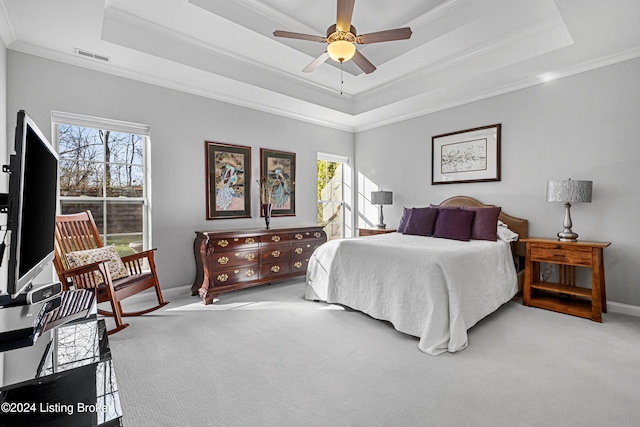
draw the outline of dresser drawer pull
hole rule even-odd
[[[245,241],[245,243],[250,244],[254,243],[255,241],[254,239],[250,237],[251,238],[247,238]]]
[[[218,258],[217,262],[221,264],[223,264],[223,265],[228,263],[229,259],[228,257],[221,257],[219,258]]]
[[[255,259],[255,255],[251,253],[252,254],[247,254],[245,257],[245,258],[247,261],[251,261]]]
[[[314,236],[317,238],[321,237],[321,233],[320,232],[316,232],[315,231]]]
[[[281,251],[275,250],[270,254],[275,258],[279,257],[281,253],[279,252]]]
[[[280,267],[281,266],[275,265],[271,267],[271,271],[275,273],[276,273],[280,271]]]
[[[295,249],[294,252],[299,255],[300,254],[304,251],[303,248],[299,247]]]
[[[256,273],[252,270],[248,270],[243,274],[247,277],[250,277],[254,275]]]
[[[301,268],[303,264],[301,263],[303,262],[298,262],[300,261],[294,263],[294,267],[299,269],[300,268]]]
[[[226,274],[221,274],[217,276],[217,278],[220,282],[224,282],[228,279],[228,275]]]
[[[224,248],[225,247],[229,245],[229,242],[226,240],[220,240],[216,243],[220,246]]]
[[[299,233],[294,235],[295,239],[299,240],[303,238],[303,235]]]
[[[281,240],[280,236],[276,235],[272,236],[271,240],[275,242],[279,242]]]

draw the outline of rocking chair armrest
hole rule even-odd
[[[137,259],[152,258],[153,256],[153,252],[157,250],[157,248],[153,248],[151,249],[132,254],[120,257],[124,264],[133,261]]]
[[[87,264],[83,266],[71,268],[67,269],[62,272],[63,277],[68,278],[72,278],[84,274],[96,271],[101,271],[100,266],[102,264],[106,264],[106,261],[98,261],[93,263]]]
[[[63,280],[63,285],[67,290],[72,285],[78,288],[92,288],[96,287],[95,276],[97,274],[102,277],[103,282],[109,287],[113,287],[110,273],[107,265],[107,261],[98,261],[86,265],[65,270],[60,275]]]

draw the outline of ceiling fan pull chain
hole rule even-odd
[[[340,90],[340,94],[343,95],[343,82],[344,84],[343,77],[343,61],[340,61],[341,81]]]

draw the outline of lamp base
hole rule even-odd
[[[557,234],[558,238],[559,241],[568,242],[576,242],[578,237],[578,234],[572,232],[570,229],[568,230],[565,229]]]
[[[379,205],[379,219],[378,223],[376,227],[380,229],[384,229],[386,228],[386,224],[384,223],[383,210],[383,206],[381,205]]]

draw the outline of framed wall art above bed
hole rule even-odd
[[[261,166],[260,177],[272,187],[271,196],[271,201],[272,207],[271,216],[295,216],[295,185],[296,163],[296,154],[294,153],[260,148]]]
[[[206,175],[206,186],[207,220],[231,218],[251,218],[251,147],[205,141]]]
[[[432,185],[439,184],[462,183],[496,181],[500,181],[500,153],[501,123],[487,126],[449,133],[432,137]]]

